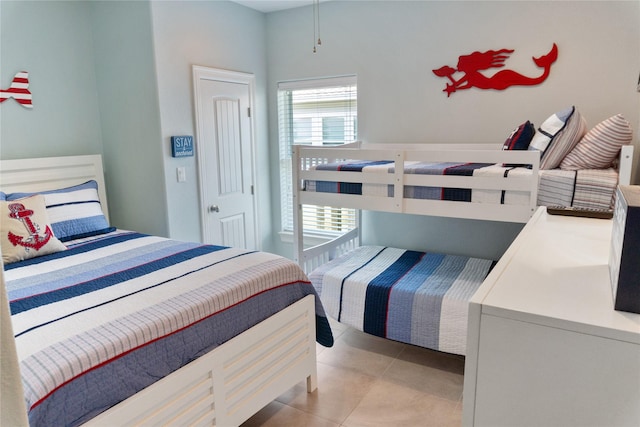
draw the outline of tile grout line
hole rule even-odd
[[[345,423],[349,418],[359,407],[367,396],[371,391],[376,384],[382,380],[384,380],[384,376],[388,371],[401,354],[405,351],[405,348],[401,348],[384,370],[380,376],[376,376],[374,382],[369,390],[365,393],[354,407],[353,409],[347,416],[340,424],[341,427],[346,427]]]

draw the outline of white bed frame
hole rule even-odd
[[[359,218],[355,229],[332,240],[309,248],[304,247],[303,238],[302,205],[330,206],[378,211],[505,222],[526,223],[536,211],[538,187],[539,152],[524,150],[503,151],[501,146],[493,144],[367,144],[357,142],[334,147],[294,146],[292,164],[294,219],[294,259],[308,273],[318,266],[359,246],[361,242]],[[528,164],[532,165],[532,173],[524,177],[476,177],[439,175],[404,174],[404,161]],[[529,202],[525,205],[506,205],[483,203],[464,203],[452,201],[403,198],[405,185],[526,192]],[[394,197],[382,197],[303,191],[304,180],[394,185]],[[350,173],[316,170],[312,166],[342,160],[394,160],[396,173]],[[623,146],[620,157],[619,182],[626,185],[630,182],[633,153],[633,146]]]
[[[86,425],[97,426],[167,425],[184,426],[238,426],[280,395],[300,382],[306,381],[307,391],[312,393],[317,387],[315,328],[315,297],[309,295],[122,402],[90,420]],[[101,155],[12,160],[0,161],[0,189],[6,193],[42,191],[79,184],[94,179],[98,182],[102,207],[107,215],[107,205]]]

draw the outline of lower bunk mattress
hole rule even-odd
[[[263,252],[183,242],[120,230],[108,234],[67,243],[67,250],[6,265],[5,278],[30,425],[79,425],[304,297],[316,293],[305,274],[290,260]],[[316,340],[326,346],[332,346],[333,340],[328,321],[318,298],[316,298]]]
[[[315,269],[309,277],[320,296],[327,314],[342,323],[367,333],[394,340],[449,353],[465,355],[468,311],[468,302],[496,263],[494,261],[470,257],[421,252],[378,246],[362,246]]]

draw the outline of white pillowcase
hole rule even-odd
[[[577,144],[587,131],[587,127],[586,122],[577,109],[573,106],[553,114],[544,121],[535,134],[529,146],[529,150],[536,150],[541,151],[540,169],[556,169],[564,158]]]

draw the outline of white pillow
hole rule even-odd
[[[573,106],[554,114],[544,121],[535,134],[529,146],[529,150],[536,150],[541,151],[540,169],[556,169],[564,158],[577,144],[587,131],[587,127],[586,122],[577,109]]]

